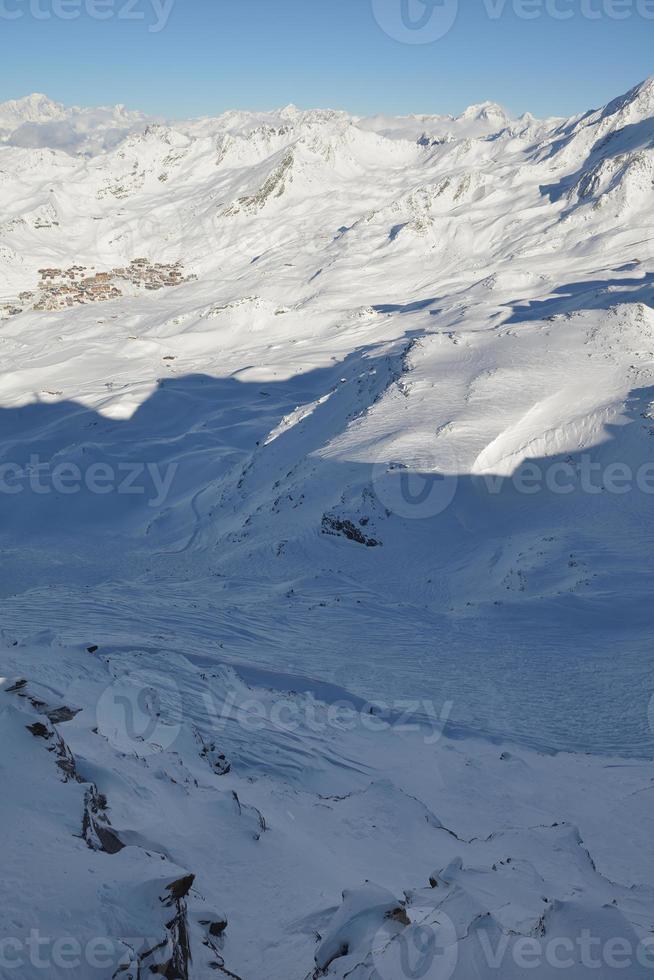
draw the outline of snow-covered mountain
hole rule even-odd
[[[73,154],[93,155],[113,148],[132,131],[142,129],[147,120],[144,113],[129,111],[122,105],[92,108],[68,107],[52,101],[42,94],[36,93],[24,98],[0,104],[0,142],[27,148],[49,147]]]
[[[651,582],[654,457],[654,78],[601,109],[567,120],[514,119],[491,102],[458,115],[358,118],[332,110],[236,111],[192,121],[151,120],[124,108],[68,109],[37,95],[0,106],[0,448],[2,646],[0,652],[4,841],[0,934],[25,980],[44,976],[27,942],[37,929],[50,977],[200,977],[224,974],[257,980],[328,976],[363,980],[519,978],[529,942],[534,978],[561,977],[561,949],[571,958],[570,977],[625,975],[606,950],[613,939],[630,945],[629,979],[650,976],[654,914],[651,803],[654,739]],[[57,939],[78,942],[78,965],[63,962]],[[589,965],[586,932],[601,962]]]

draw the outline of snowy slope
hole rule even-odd
[[[551,938],[576,948],[568,975],[624,976],[604,948],[612,938],[631,944],[630,978],[650,975],[644,951],[654,927],[650,861],[654,670],[651,654],[651,566],[654,475],[654,79],[601,109],[570,120],[512,119],[490,102],[453,117],[353,118],[342,112],[295,108],[164,124],[123,109],[66,109],[38,95],[0,106],[0,460],[3,646],[0,652],[0,721],[5,730],[3,836],[9,842],[1,935],[19,940],[39,929],[52,976],[141,975],[154,964],[166,976],[203,978],[221,971],[256,980],[316,976],[398,980],[411,957],[429,956],[421,975],[438,980],[523,976],[521,939],[542,942],[535,977],[561,976],[544,949]],[[110,940],[109,967],[54,963],[55,938]],[[601,974],[576,941],[586,929],[601,943]],[[20,976],[43,976],[21,947]],[[505,950],[500,972],[488,960],[488,944]]]

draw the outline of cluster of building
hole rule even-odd
[[[84,266],[74,265],[66,269],[46,268],[38,270],[40,279],[36,301],[32,303],[36,295],[32,292],[24,292],[19,295],[18,302],[12,302],[0,307],[0,312],[6,316],[18,315],[29,304],[33,310],[50,311],[59,310],[85,303],[106,301],[122,296],[125,283],[150,291],[177,285],[192,280],[195,276],[185,276],[181,261],[173,264],[153,263],[145,258],[135,258],[127,266],[115,268],[107,272],[97,272]]]

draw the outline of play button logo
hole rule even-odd
[[[380,27],[391,38],[405,44],[430,44],[444,37],[452,28],[456,20],[458,12],[458,0],[372,0],[373,13]]]

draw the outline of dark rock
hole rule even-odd
[[[6,689],[6,693],[15,693],[25,688],[27,684],[27,679],[20,679],[15,682],[12,686]]]
[[[110,854],[115,854],[122,850],[125,846],[111,826],[107,812],[108,806],[106,796],[98,792],[96,787],[93,783],[85,795],[85,806],[82,824],[82,836],[91,850],[99,851]]]
[[[324,514],[322,520],[322,533],[337,536],[343,536],[350,540],[368,547],[374,547],[381,546],[382,542],[374,538],[365,536],[362,532],[352,521]]]
[[[58,724],[67,722],[73,719],[82,709],[72,709],[65,706],[60,707],[60,708],[48,710],[46,714],[51,723]]]
[[[227,920],[220,920],[214,921],[204,920],[200,920],[200,924],[206,927],[210,935],[216,937],[221,936],[227,927],[228,924]]]
[[[176,901],[185,898],[188,894],[194,882],[195,878],[195,874],[189,874],[177,880],[166,886],[166,889],[170,894],[166,901]]]
[[[53,738],[53,734],[42,722],[37,722],[31,725],[26,726],[28,731],[29,731],[36,737],[42,738],[47,740]]]

